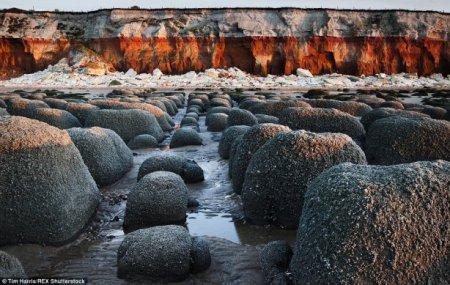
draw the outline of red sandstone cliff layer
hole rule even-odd
[[[263,27],[252,26],[244,15],[236,16],[224,13],[198,14],[186,15],[156,16],[152,14],[145,14],[148,19],[121,11],[117,16],[103,11],[97,12],[106,20],[100,23],[95,22],[96,27],[105,31],[96,32],[90,27],[84,28],[79,22],[71,23],[78,17],[90,17],[85,21],[91,21],[92,14],[60,15],[53,13],[46,15],[0,13],[4,26],[0,30],[4,37],[0,39],[0,78],[8,78],[41,70],[67,56],[70,51],[84,47],[91,49],[117,70],[124,71],[132,68],[138,72],[150,72],[157,67],[167,74],[181,74],[192,70],[200,71],[210,68],[226,68],[235,66],[247,72],[260,75],[275,74],[292,74],[299,67],[309,69],[314,74],[331,73],[335,72],[354,75],[384,73],[416,72],[422,75],[437,73],[450,74],[450,48],[444,19],[450,19],[449,14],[432,13],[425,18],[420,15],[395,13],[395,27],[382,27],[392,19],[379,18],[376,13],[364,12],[368,15],[326,13],[309,15],[307,10],[293,9],[276,14],[283,19],[282,25],[275,20],[264,20]],[[428,28],[421,31],[409,21],[411,17],[436,25],[434,29]],[[253,18],[262,21],[264,14],[259,9]],[[46,24],[55,31],[50,35],[44,28]],[[216,23],[215,28],[200,26],[205,24]],[[305,28],[298,24],[300,20],[311,28]],[[291,23],[287,20],[290,15],[297,18]],[[358,26],[365,27],[365,31],[356,30]],[[373,19],[377,21],[378,29],[374,28]],[[305,21],[307,15],[313,20]],[[42,23],[37,27],[33,21]],[[216,22],[223,19],[224,23]],[[269,9],[266,13],[274,12]],[[185,22],[180,24],[182,18]]]

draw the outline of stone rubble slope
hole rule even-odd
[[[126,72],[111,71],[110,66],[102,61],[83,64],[71,63],[66,59],[62,59],[56,65],[49,65],[47,69],[8,80],[0,81],[0,87],[15,87],[32,86],[38,88],[74,87],[81,88],[87,87],[91,88],[122,87],[131,88],[135,87],[160,88],[246,88],[367,88],[422,88],[426,87],[439,88],[450,88],[450,76],[445,77],[440,74],[434,74],[428,77],[418,77],[417,74],[407,73],[388,75],[381,73],[374,76],[357,76],[338,74],[328,74],[310,77],[304,77],[300,71],[299,76],[293,75],[269,75],[265,77],[249,74],[235,67],[231,67],[227,69],[210,69],[197,73],[193,71],[179,75],[166,75],[156,68],[151,74],[145,73],[137,74],[132,68]],[[80,57],[84,61],[86,57]]]

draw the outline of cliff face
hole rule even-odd
[[[434,73],[450,74],[450,14],[431,12],[309,10],[287,9],[215,9],[167,10],[103,10],[86,13],[16,12],[0,11],[0,78],[6,78],[36,71],[67,57],[71,50],[83,48],[91,49],[118,70],[134,69],[139,72],[150,72],[156,67],[168,74],[184,73],[192,70],[199,71],[209,68],[225,68],[235,66],[247,72],[264,75],[269,74],[291,74],[299,67],[310,69],[315,74],[336,72],[357,75],[363,74],[413,72],[423,75]]]

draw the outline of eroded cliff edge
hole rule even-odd
[[[80,13],[56,12],[32,12],[12,10],[0,10],[0,78],[8,78],[43,69],[69,55],[71,51],[79,49],[90,49],[112,65],[114,69],[125,71],[132,68],[138,72],[150,72],[156,67],[168,74],[184,73],[192,70],[199,71],[209,68],[226,68],[234,66],[253,74],[291,74],[299,67],[310,69],[313,74],[331,73],[335,72],[356,75],[381,73],[418,72],[421,76],[436,73],[450,74],[450,68],[450,14],[435,12],[391,11],[363,11],[285,8],[281,9],[238,9],[187,9],[141,10],[114,9]]]

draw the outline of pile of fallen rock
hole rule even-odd
[[[167,75],[157,68],[150,73],[138,73],[131,68],[125,72],[115,70],[109,63],[105,62],[87,50],[73,51],[67,59],[63,59],[55,65],[50,65],[44,70],[3,81],[0,81],[0,86],[21,88],[33,86],[37,88],[64,88],[69,86],[77,88],[102,88],[114,86],[141,88],[230,88],[343,88],[420,88],[428,87],[433,88],[450,88],[450,76],[445,77],[441,74],[434,74],[425,77],[412,73],[389,74],[380,73],[375,75],[361,76],[346,75],[336,73],[313,76],[309,70],[298,68],[295,74],[287,75],[276,75],[258,76],[247,73],[235,67],[224,69],[207,69],[201,72],[192,71],[181,75]]]

